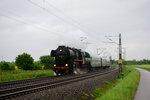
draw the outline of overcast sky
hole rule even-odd
[[[149,47],[150,39],[150,0],[0,0],[0,61],[4,60],[7,61],[15,61],[16,56],[25,52],[30,54],[37,61],[41,55],[49,55],[51,50],[56,48],[60,45],[65,45],[82,49],[89,52],[93,56],[97,56],[97,48],[100,48],[99,52],[104,51],[100,56],[102,57],[106,56],[111,55],[113,59],[118,59],[118,45],[114,43],[115,44],[105,43],[106,42],[111,42],[105,36],[115,36],[109,38],[118,43],[118,36],[120,32],[122,35],[122,39],[123,47],[126,48],[126,56],[122,56],[128,59],[144,59],[142,58],[150,59],[150,45]]]

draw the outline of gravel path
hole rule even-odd
[[[143,69],[137,68],[136,68],[139,72],[140,70],[140,81],[138,89],[136,93],[135,98],[134,100],[150,100],[150,72]]]

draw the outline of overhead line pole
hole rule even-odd
[[[120,70],[121,73],[122,71],[122,47],[121,36],[121,32],[119,35],[119,58],[118,62]]]
[[[118,45],[119,45],[119,58],[118,62],[119,66],[119,72],[122,73],[122,61],[123,63],[122,58],[122,46],[121,33],[119,33],[119,44],[115,42],[111,39],[110,38],[109,39],[107,35],[106,38],[110,41],[112,42],[110,43],[114,43]],[[110,36],[109,37],[113,37],[114,36]]]

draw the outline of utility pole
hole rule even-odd
[[[119,35],[119,58],[118,62],[120,70],[121,73],[122,71],[122,47],[121,36],[121,32]]]
[[[119,72],[122,73],[122,44],[121,37],[121,33],[119,33],[119,44],[115,42],[111,39],[108,37],[114,37],[112,36],[104,36],[110,41],[112,41],[107,43],[114,43],[118,45],[119,45],[119,58],[118,62],[119,66]],[[118,36],[117,35],[117,37],[118,37]]]

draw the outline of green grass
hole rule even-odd
[[[135,65],[135,67],[141,68],[146,70],[150,71],[150,65]]]
[[[113,86],[114,86],[114,83],[113,83],[106,81],[105,80],[105,85],[104,85],[100,88],[95,89],[91,95],[93,98],[96,98],[103,95]]]
[[[96,93],[100,92],[99,95],[99,97],[95,100],[133,100],[135,94],[137,89],[140,78],[140,73],[135,69],[133,68],[135,67],[125,66],[127,67],[123,70],[124,76],[120,76],[112,83],[110,83],[106,84],[106,87],[105,85],[103,89],[103,87],[96,90],[95,89]],[[94,93],[93,95],[95,95]]]
[[[0,82],[4,82],[11,81],[20,80],[29,79],[41,77],[52,76],[54,76],[54,72],[51,70],[27,70],[29,71],[23,70],[15,70],[13,71],[0,71]]]

